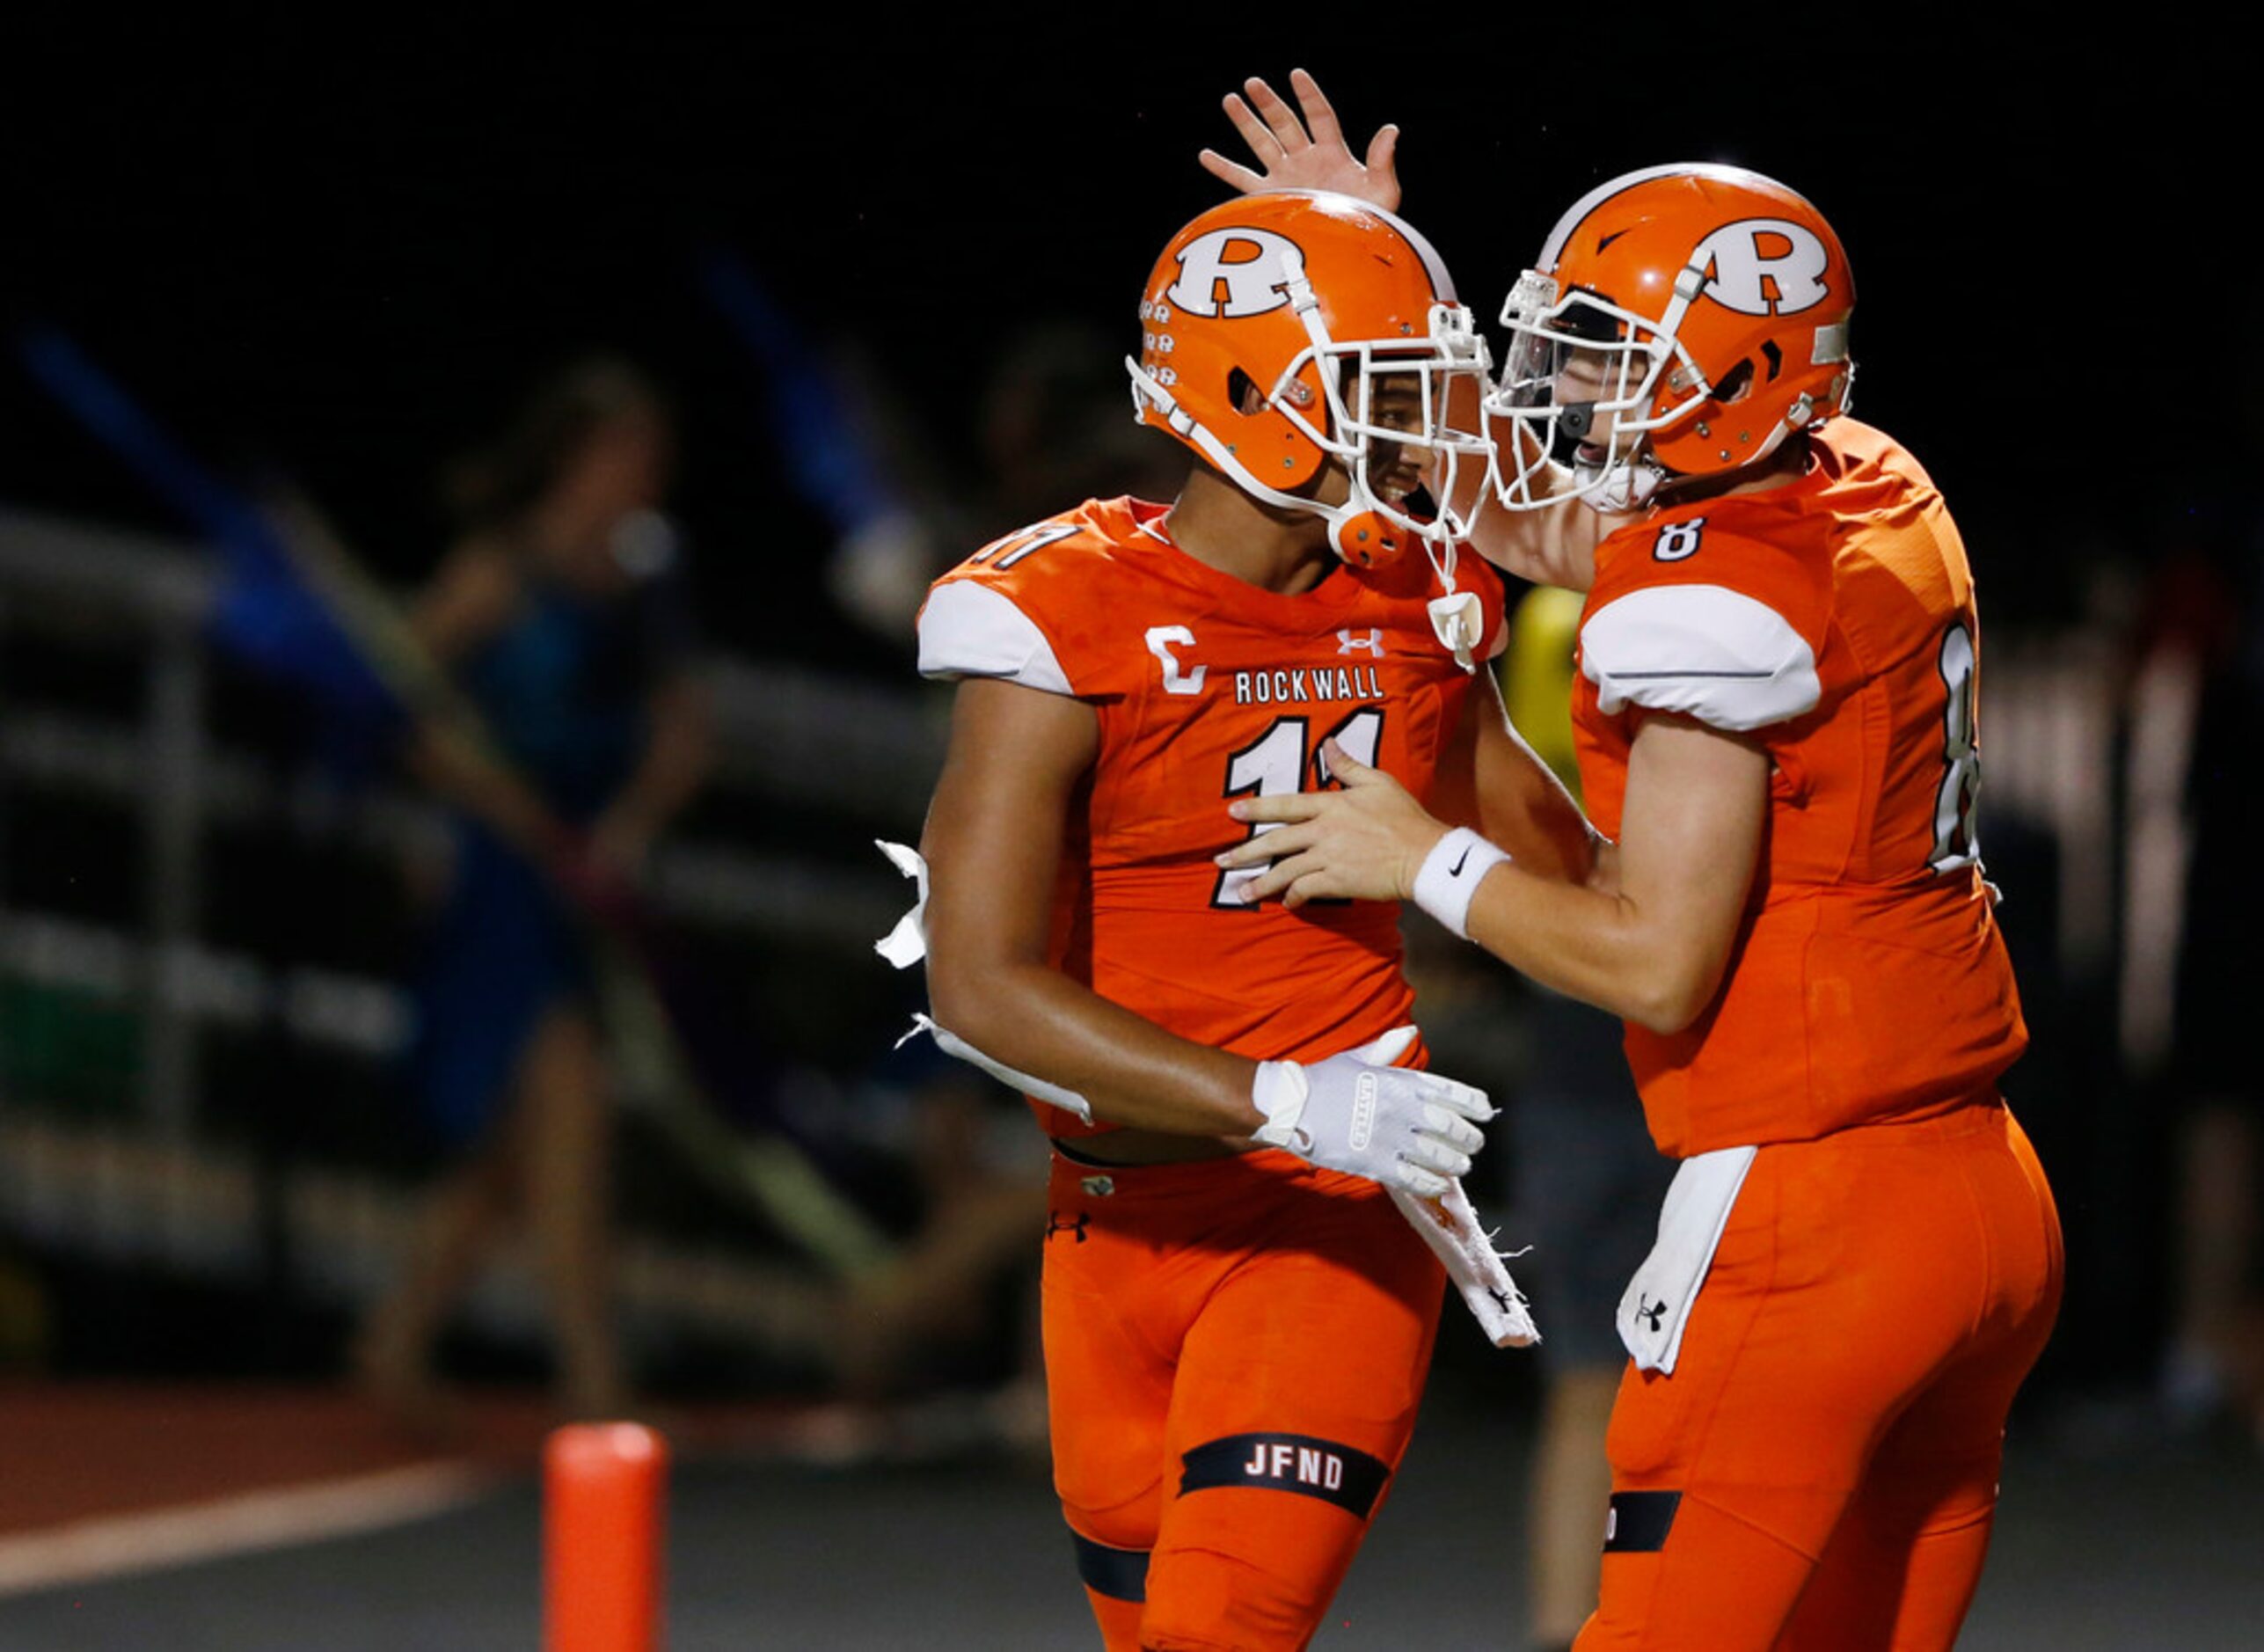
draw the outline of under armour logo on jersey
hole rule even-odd
[[[1289,302],[1285,288],[1303,268],[1302,252],[1294,243],[1274,232],[1252,228],[1227,228],[1210,231],[1194,240],[1178,256],[1181,273],[1167,290],[1167,297],[1187,313],[1207,317],[1240,318],[1266,313]]]
[[[1208,666],[1197,664],[1190,670],[1185,669],[1172,651],[1174,647],[1192,647],[1197,640],[1190,629],[1184,626],[1160,626],[1149,628],[1145,633],[1146,647],[1163,665],[1163,682],[1165,692],[1176,695],[1193,695],[1201,691],[1207,673]]]
[[[1384,633],[1381,628],[1371,628],[1363,633],[1347,628],[1337,631],[1340,655],[1346,655],[1362,649],[1379,658],[1384,654]]]
[[[1685,559],[1697,553],[1705,518],[1669,523],[1662,528],[1654,544],[1654,559],[1669,562]]]
[[[1063,1212],[1049,1210],[1045,1237],[1048,1243],[1059,1232],[1072,1232],[1077,1243],[1082,1244],[1087,1241],[1086,1227],[1091,1218],[1089,1213],[1079,1212],[1072,1219],[1065,1220]]]
[[[1813,231],[1796,223],[1778,219],[1749,219],[1728,224],[1709,235],[1694,252],[1691,265],[1705,275],[1705,295],[1733,311],[1756,316],[1793,314],[1813,307],[1830,295],[1822,277],[1830,259],[1824,244]]]

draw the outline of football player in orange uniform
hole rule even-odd
[[[958,682],[952,740],[924,837],[927,974],[938,1042],[1025,1088],[1056,1148],[1042,1290],[1055,1477],[1092,1604],[1109,1648],[1303,1647],[1345,1573],[1408,1443],[1441,1306],[1442,1266],[1392,1195],[1451,1195],[1488,1110],[1477,1093],[1421,1072],[1394,908],[1373,903],[1257,904],[1211,858],[1237,837],[1223,802],[1330,783],[1318,752],[1330,742],[1562,875],[1588,869],[1592,838],[1575,807],[1510,731],[1478,661],[1501,647],[1501,586],[1490,567],[1456,565],[1452,523],[1413,512],[1419,483],[1445,498],[1485,445],[1456,428],[1450,403],[1473,426],[1486,357],[1435,252],[1396,218],[1340,196],[1260,194],[1202,215],[1172,240],[1143,294],[1143,353],[1130,366],[1139,417],[1179,438],[1201,460],[1174,504],[1096,500],[989,545],[935,585],[919,621],[922,671]]]
[[[1617,863],[1591,888],[1535,874],[1479,835],[1433,818],[1390,778],[1328,754],[1346,787],[1335,795],[1238,800],[1235,817],[1273,832],[1221,857],[1230,873],[1271,862],[1257,895],[1417,901],[1448,925],[1547,985],[1618,1012],[1654,1140],[1683,1165],[1618,1318],[1632,1355],[1609,1434],[1614,1488],[1599,1604],[1579,1648],[1930,1648],[1952,1644],[1985,1555],[2008,1406],[2049,1334],[2063,1284],[2060,1229],[2045,1177],[1996,1087],[2027,1037],[1976,847],[1978,620],[1962,542],[1926,472],[1888,436],[1845,417],[1852,284],[1839,239],[1807,200],[1740,168],[1681,164],[1627,175],[1596,187],[1565,216],[1504,306],[1512,343],[1492,398],[1498,505],[1474,524],[1475,543],[1517,573],[1585,589],[1574,710],[1586,800]],[[1276,129],[1275,175],[1349,168],[1349,151],[1298,159]]]

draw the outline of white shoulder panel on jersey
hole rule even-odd
[[[1677,584],[1645,588],[1610,602],[1588,620],[1581,630],[1582,673],[1598,688],[1600,708],[1613,715],[1629,705],[1687,715],[1721,729],[1744,733],[1800,716],[1816,706],[1822,691],[1812,647],[1778,612],[1749,596],[1718,585]]]
[[[1066,697],[1075,693],[1043,632],[1010,598],[990,587],[969,581],[955,581],[935,588],[918,621],[919,669],[924,676],[945,678],[975,677],[1002,678]]]

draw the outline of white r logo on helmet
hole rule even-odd
[[[1800,312],[1823,301],[1830,292],[1822,278],[1830,260],[1823,242],[1808,229],[1791,221],[1763,218],[1739,221],[1712,232],[1696,249],[1691,263],[1706,275],[1705,296],[1732,310],[1749,315],[1781,315]]]
[[[1166,292],[1170,300],[1186,312],[1206,317],[1241,318],[1264,313],[1289,303],[1285,289],[1293,270],[1302,269],[1302,254],[1295,244],[1276,233],[1253,228],[1227,228],[1210,231],[1194,240],[1178,256],[1181,273]],[[1219,289],[1225,288],[1222,308]]]

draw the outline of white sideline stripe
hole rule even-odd
[[[495,1472],[457,1462],[410,1466],[301,1487],[239,1495],[130,1515],[88,1518],[44,1531],[0,1539],[0,1597],[369,1532],[434,1516],[476,1500],[501,1478]]]

